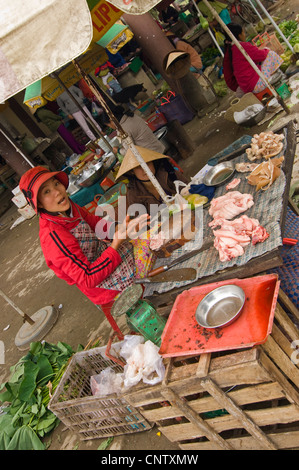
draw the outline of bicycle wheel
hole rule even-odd
[[[239,4],[239,8],[237,8],[237,12],[241,19],[243,19],[246,23],[250,24],[255,22],[258,18],[258,17],[254,10],[251,6],[250,4],[246,4],[242,2]]]

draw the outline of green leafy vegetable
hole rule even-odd
[[[55,344],[35,342],[30,344],[30,350],[13,368],[13,372],[9,381],[0,386],[0,403],[9,403],[4,413],[0,414],[0,450],[40,450],[46,448],[40,439],[55,428],[60,423],[57,417],[47,408],[50,398],[48,383],[51,382],[53,394],[63,374],[68,361],[74,352],[70,346],[61,342]]]

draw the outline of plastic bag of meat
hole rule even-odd
[[[117,373],[110,367],[108,367],[99,374],[91,376],[90,381],[91,390],[93,395],[100,397],[106,396],[114,393],[118,394],[122,391],[124,380],[124,373]]]
[[[165,369],[162,358],[158,352],[160,348],[148,340],[143,344],[137,344],[132,350],[132,352],[127,359],[127,363],[124,368],[124,385],[128,388],[137,384],[141,379],[145,383],[153,385],[162,381],[165,373]]]

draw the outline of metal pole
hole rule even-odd
[[[231,32],[217,13],[215,9],[211,6],[208,0],[202,0],[210,10],[224,30],[232,40],[233,42],[240,51],[256,72],[263,81],[267,86],[271,92],[277,99],[279,103],[288,115],[290,112],[289,108],[285,104],[283,100],[272,86],[268,81],[264,75],[253,61],[246,52],[239,42]]]
[[[88,76],[75,59],[73,62],[79,72],[87,83],[89,87],[103,107],[110,119],[115,125],[120,134],[121,138],[126,141],[130,150],[131,150],[135,157],[138,162],[147,175],[154,186],[156,188],[164,203],[168,206],[170,205],[168,197],[147,165],[136,148],[128,134],[124,131],[122,127],[115,117],[105,101],[101,95],[95,87]]]
[[[260,14],[251,0],[247,0],[249,1],[249,3],[259,18],[262,22],[264,25],[265,23],[265,22]]]
[[[209,26],[208,31],[211,37],[222,57],[224,57],[224,54],[221,48],[212,32],[210,28]],[[196,0],[192,0],[193,4],[197,11],[198,17],[203,16],[198,7],[195,1]]]
[[[261,0],[256,0],[257,3],[263,12],[271,22],[274,27],[278,33],[282,38],[287,45],[290,50],[294,53],[293,47],[292,46],[287,39],[283,34],[279,27],[276,24],[270,15],[264,7],[260,1]]]
[[[3,129],[0,128],[0,131],[4,136],[10,143],[15,148],[16,152],[20,153],[27,163],[32,167],[34,167],[34,165],[22,152],[7,135],[3,130]]]

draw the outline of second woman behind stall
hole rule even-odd
[[[253,68],[246,58],[232,41],[232,40],[226,33],[225,48],[225,53],[223,63],[223,68],[224,78],[228,87],[237,93],[237,96],[242,96],[242,94],[251,92],[255,94],[259,93],[265,89],[267,85],[259,76],[257,72]],[[245,30],[238,24],[230,23],[228,27],[237,40],[238,40],[245,51],[266,77],[269,78],[279,68],[283,61],[281,57],[273,51],[266,48],[262,50],[246,41]]]
[[[129,148],[126,153],[119,170],[116,179],[125,178],[129,180],[127,187],[126,200],[127,208],[134,204],[141,204],[145,207],[147,214],[154,215],[155,209],[163,202],[159,193]],[[188,183],[182,173],[174,168],[167,156],[146,148],[136,146],[136,148],[143,159],[168,197],[169,196],[174,196],[176,192],[174,181],[179,180]]]

